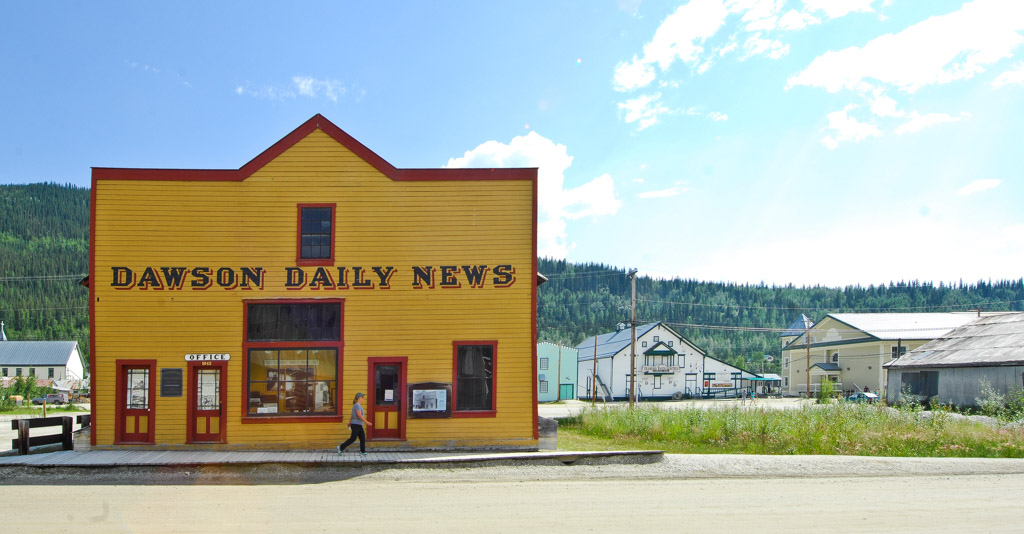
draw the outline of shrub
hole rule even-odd
[[[979,411],[983,414],[988,416],[997,417],[1001,415],[1006,405],[1006,399],[1005,395],[999,393],[993,388],[989,382],[985,380],[981,380],[980,384],[981,396],[975,398]]]

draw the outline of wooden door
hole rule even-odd
[[[116,435],[118,443],[153,443],[155,419],[154,403],[155,391],[155,365],[147,362],[123,362],[118,362],[117,389],[117,413]]]
[[[405,358],[370,358],[370,383],[368,418],[373,425],[370,429],[370,439],[377,440],[405,440]]]
[[[226,393],[225,387],[226,365],[222,363],[206,362],[189,363],[188,416],[189,426],[188,443],[221,443],[225,441],[225,416]]]

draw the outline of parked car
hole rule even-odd
[[[44,403],[51,404],[61,405],[67,403],[67,398],[65,394],[59,393],[55,393],[53,394],[47,394],[43,397],[38,397],[31,400],[32,404],[36,405],[40,405]]]
[[[865,402],[872,403],[876,402],[879,396],[873,393],[867,392],[858,392],[854,394],[847,397],[847,400],[853,402]]]

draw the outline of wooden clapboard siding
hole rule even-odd
[[[160,368],[185,368],[185,353],[229,353],[226,434],[229,445],[329,446],[349,434],[344,422],[243,422],[241,404],[246,385],[243,369],[243,301],[282,298],[343,298],[344,318],[339,419],[347,421],[352,395],[367,388],[368,357],[407,356],[407,382],[452,382],[453,341],[488,340],[497,341],[495,417],[407,420],[408,444],[463,443],[467,445],[534,444],[534,351],[535,171],[533,179],[463,180],[398,180],[318,127],[243,178],[189,180],[153,178],[150,171],[139,171],[139,179],[132,179],[132,170],[117,170],[117,178],[93,179],[92,299],[95,438],[97,446],[114,443],[116,359],[156,359],[158,392]],[[371,266],[394,267],[389,290],[285,288],[285,268],[296,266],[297,204],[335,203],[335,262],[328,270],[337,283],[337,267],[347,267],[350,286],[353,266],[365,268],[364,279],[380,283]],[[145,267],[209,267],[211,279],[220,268],[264,267],[263,289],[190,289],[188,272],[184,289],[112,289],[112,267],[129,267],[139,276]],[[156,444],[182,444],[187,434],[187,401],[191,386],[187,381],[182,398],[155,397]],[[470,288],[464,274],[458,275],[462,288],[441,288],[439,266],[488,265],[483,288]],[[435,288],[414,289],[411,282],[415,265],[435,268]],[[514,266],[516,283],[510,288],[493,287],[493,267],[504,264]],[[317,267],[303,267],[308,283]]]

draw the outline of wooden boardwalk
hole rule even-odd
[[[347,451],[340,455],[335,451],[316,450],[312,451],[222,451],[92,450],[88,451],[64,451],[0,457],[0,468],[8,466],[60,467],[180,466],[289,464],[311,466],[432,465],[470,464],[488,462],[508,462],[525,464],[555,460],[569,465],[583,458],[602,458],[606,461],[636,461],[655,462],[661,460],[664,451],[549,451],[527,452],[370,452],[366,455]]]

